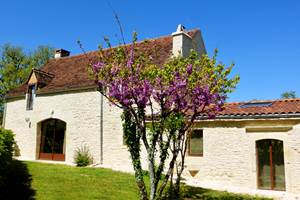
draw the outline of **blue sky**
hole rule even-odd
[[[255,99],[278,99],[283,91],[294,90],[300,96],[300,66],[299,62],[300,54],[300,1],[296,0],[225,0],[191,0],[187,1],[171,0],[160,1],[154,0],[150,1],[126,0],[109,0],[111,4],[117,12],[124,27],[125,37],[129,42],[132,31],[137,30],[139,39],[150,38],[170,34],[175,31],[177,24],[182,23],[189,29],[197,27],[201,29],[208,53],[212,54],[215,48],[219,49],[219,60],[229,65],[233,61],[236,65],[233,73],[240,75],[241,79],[236,91],[230,95],[229,101],[245,101]],[[95,0],[87,0],[83,1],[75,0],[51,0],[46,1],[34,0],[11,0],[9,1],[1,1],[0,6],[1,10],[0,15],[0,45],[7,43],[24,47],[28,51],[32,51],[39,45],[48,45],[58,48],[64,48],[71,51],[73,55],[81,52],[76,42],[79,38],[87,51],[97,49],[98,44],[102,43],[104,35],[110,37],[114,44],[118,43],[119,34],[118,27],[107,1]]]

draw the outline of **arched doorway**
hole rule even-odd
[[[64,121],[57,119],[49,119],[42,122],[41,123],[41,139],[40,144],[39,159],[48,160],[64,161],[65,159],[65,136],[66,124]]]
[[[279,190],[285,190],[285,177],[284,160],[284,156],[283,141],[272,139],[266,139],[262,140],[256,141],[257,161],[258,189]]]

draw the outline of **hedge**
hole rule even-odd
[[[0,176],[2,171],[3,172],[10,163],[12,160],[14,145],[15,141],[14,140],[14,135],[12,131],[4,129],[5,128],[0,128]]]

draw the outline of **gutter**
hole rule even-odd
[[[211,120],[222,119],[271,119],[288,118],[300,118],[300,113],[292,113],[290,114],[266,114],[248,115],[230,115],[218,116],[214,119]],[[201,121],[204,120],[208,120],[208,118],[204,118],[202,119],[197,119]]]
[[[246,120],[265,119],[300,119],[300,113],[292,113],[288,114],[265,114],[247,115],[226,115],[216,116],[215,118],[211,119],[205,116],[201,116],[197,117],[195,121],[203,121],[201,122],[210,121],[214,121],[229,120],[227,121],[234,120]],[[147,116],[146,121],[148,121],[150,120],[150,116]]]
[[[85,87],[69,88],[60,89],[45,91],[40,91],[42,92],[37,91],[36,95],[39,96],[55,94],[62,93],[68,93],[85,91],[94,90],[98,88],[95,86],[87,86]]]
[[[93,90],[97,89],[97,86],[92,85],[92,86],[79,87],[71,88],[55,89],[47,91],[40,91],[42,92],[37,91],[36,94],[38,96],[49,95],[53,95],[61,93],[77,92],[89,90]],[[16,95],[8,96],[10,95],[6,96],[7,101],[8,100],[17,99],[21,99],[25,97],[26,97],[25,91],[24,93]]]
[[[99,90],[100,96],[100,163],[102,166],[103,162],[103,96],[100,92]]]

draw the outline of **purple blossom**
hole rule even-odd
[[[129,55],[129,57],[127,61],[127,65],[125,65],[129,68],[131,68],[132,64],[133,66],[134,52],[134,44],[132,44],[130,48]]]
[[[188,64],[186,71],[188,75],[189,74],[190,75],[191,74],[193,69],[193,65],[192,64]]]
[[[167,80],[162,76],[155,77],[154,79],[149,79],[142,74],[145,67],[143,63],[135,63],[134,52],[134,44],[130,48],[125,64],[113,63],[107,65],[103,62],[98,62],[91,66],[96,78],[98,86],[107,88],[107,96],[120,105],[126,108],[131,106],[135,108],[145,109],[149,105],[150,99],[154,98],[154,101],[164,109],[170,110],[179,113],[185,114],[188,112],[196,113],[201,112],[209,118],[214,118],[218,112],[222,112],[226,96],[218,94],[210,89],[218,82],[214,82],[210,85],[205,85],[203,80],[192,84],[188,83],[193,70],[201,69],[195,67],[191,64],[188,64],[183,72],[177,71],[170,74],[173,80]],[[98,76],[100,72],[107,75],[103,77]],[[207,73],[207,77],[202,77],[206,80],[211,79]],[[165,66],[159,66],[159,70],[164,70]],[[201,110],[206,107],[208,107],[208,109]],[[128,70],[129,68],[133,70]]]
[[[104,64],[103,62],[97,62],[97,63],[92,65],[92,69],[94,73],[99,73],[101,70],[102,68],[103,70]]]

